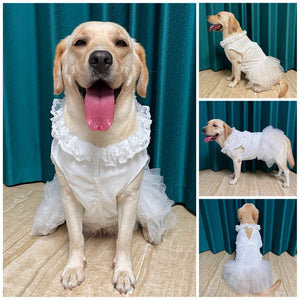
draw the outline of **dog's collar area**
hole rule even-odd
[[[86,88],[83,88],[82,85],[81,87],[77,81],[76,80],[76,84],[79,92],[83,99],[84,101],[86,94]],[[121,92],[123,85],[122,83],[119,88],[115,89],[114,90],[114,94],[115,102],[117,98]]]

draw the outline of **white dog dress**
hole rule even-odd
[[[236,256],[235,260],[228,261],[224,268],[223,277],[229,287],[235,290],[235,292],[239,294],[258,293],[263,292],[271,286],[272,278],[270,263],[262,258],[260,251],[262,244],[261,236],[259,232],[260,226],[256,224],[242,224],[236,226],[236,231],[238,232],[236,240]],[[247,236],[244,228],[249,228],[253,229],[250,239]]]
[[[242,55],[242,62],[241,69],[246,75],[246,79],[249,80],[246,88],[253,88],[255,92],[260,92],[266,90],[271,90],[273,85],[279,81],[282,77],[283,70],[278,59],[270,56],[266,56],[262,50],[257,43],[250,40],[247,36],[247,32],[245,30],[241,33],[234,34],[220,42],[221,45],[224,49],[225,53],[228,59],[228,50],[234,50]]]
[[[143,168],[144,174],[141,186],[137,217],[140,223],[148,228],[149,235],[153,242],[159,243],[164,232],[175,224],[176,219],[170,208],[175,203],[167,198],[162,177],[159,174],[159,169],[149,170],[148,165],[149,157],[146,149],[150,140],[150,127],[151,121],[149,107],[143,106],[136,102],[136,108],[138,123],[138,129],[133,135],[118,143],[104,148],[100,148],[82,140],[70,133],[64,121],[64,100],[55,99],[51,111],[53,115],[52,122],[52,134],[53,138],[51,150],[52,159],[62,171],[74,195],[84,208],[83,222],[87,225],[95,224],[101,228],[105,228],[117,223],[117,195],[124,190]],[[60,185],[55,175],[55,179],[45,185],[43,200],[38,209],[35,218],[32,233],[38,235],[45,235],[50,233],[59,225],[65,222],[60,192]]]
[[[234,128],[232,132],[227,139],[224,146],[221,151],[223,153],[232,158],[232,151],[240,147],[244,147],[244,151],[241,155],[240,160],[251,160],[255,158],[265,161],[265,162],[269,168],[275,163],[275,159],[278,157],[280,150],[284,144],[285,138],[284,132],[278,129],[274,129],[272,126],[268,126],[261,132],[254,132],[244,131],[242,132]]]

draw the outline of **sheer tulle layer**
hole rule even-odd
[[[237,263],[234,259],[226,263],[223,273],[223,277],[229,287],[233,289],[236,293],[240,294],[257,293],[263,292],[271,286],[272,278],[272,274],[270,264],[268,261],[262,259],[260,263],[252,265],[250,261],[249,264]]]

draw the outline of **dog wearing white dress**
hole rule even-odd
[[[277,280],[275,284],[271,287],[272,275],[270,263],[262,258],[260,251],[262,244],[262,240],[259,231],[261,227],[257,224],[259,215],[258,209],[252,203],[248,203],[243,205],[238,211],[238,218],[241,224],[236,226],[236,231],[238,232],[236,240],[236,256],[235,260],[228,261],[224,268],[223,277],[229,287],[234,290],[238,294],[242,295],[249,294],[256,294],[259,296],[266,296],[274,293],[279,287],[281,283],[281,280]]]
[[[213,119],[207,122],[207,126],[202,128],[202,133],[205,134],[205,142],[215,141],[220,145],[222,149],[221,151],[233,160],[234,169],[233,178],[229,183],[233,185],[237,183],[240,177],[242,161],[247,160],[257,159],[265,161],[268,167],[271,167],[275,162],[278,167],[279,171],[273,175],[279,178],[283,172],[286,178],[282,185],[285,189],[289,187],[289,170],[287,164],[287,160],[291,168],[294,168],[295,163],[291,147],[291,143],[287,136],[286,137],[282,131],[271,126],[266,127],[262,132],[258,132],[240,131],[231,127],[223,121],[219,119]]]
[[[247,88],[252,88],[256,92],[261,92],[267,90],[271,90],[276,83],[280,83],[280,91],[278,97],[280,98],[285,96],[288,89],[288,85],[282,77],[283,69],[280,65],[280,61],[276,58],[266,55],[256,42],[251,41],[247,36],[247,32],[242,30],[240,25],[232,13],[228,12],[220,12],[216,15],[211,15],[207,17],[208,22],[214,25],[210,26],[210,31],[222,31],[223,35],[223,40],[220,44],[224,49],[227,58],[232,64],[232,74],[225,79],[230,81],[228,87],[233,88],[239,83],[241,76],[241,72],[244,72],[248,81]]]

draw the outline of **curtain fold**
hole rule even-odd
[[[221,119],[226,122],[229,126],[234,127],[241,131],[247,130],[253,132],[261,131],[266,127],[271,125],[275,128],[281,129],[290,140],[295,161],[296,164],[292,170],[297,173],[297,101],[199,101],[199,170],[210,169],[216,171],[224,169],[229,169],[233,171],[233,164],[231,159],[226,155],[222,153],[219,145],[216,142],[204,143],[204,136],[201,132],[201,128],[205,126],[208,121],[212,119]],[[259,169],[269,172],[276,169],[275,163],[272,168],[268,168],[264,162],[259,160],[251,160],[242,162],[242,171],[245,172],[247,170],[254,172]]]
[[[199,247],[200,253],[209,250],[214,253],[225,250],[230,254],[235,251],[236,232],[235,227],[238,223],[237,213],[239,208],[245,203],[253,203],[259,211],[259,218],[258,223],[261,227],[260,233],[262,238],[263,244],[261,251],[263,255],[270,251],[278,255],[286,251],[293,256],[297,253],[297,223],[296,219],[297,209],[297,200],[290,199],[284,200],[278,199],[274,200],[270,199],[264,200],[234,200],[228,199],[224,200],[210,199],[208,200],[199,200],[199,218],[200,222],[199,235]]]
[[[200,3],[199,6],[199,62],[199,70],[212,69],[216,71],[223,69],[230,69],[231,65],[225,55],[224,50],[220,45],[222,38],[222,32],[208,32],[210,24],[206,21],[206,16],[216,14],[220,11],[227,11],[232,12],[240,23],[242,29],[247,31],[248,36],[252,41],[257,42],[266,54],[277,58],[281,61],[281,65],[285,71],[292,69],[297,69],[297,25],[297,3],[205,3],[207,4]]]
[[[83,22],[92,20],[116,22],[125,27],[132,36],[145,48],[150,79],[146,99],[137,98],[142,105],[149,105],[153,121],[151,139],[148,151],[151,158],[150,167],[159,167],[166,183],[168,196],[176,202],[186,204],[189,209],[195,211],[195,180],[196,156],[195,133],[196,115],[195,110],[196,92],[195,88],[196,72],[195,36],[196,32],[196,4],[190,4],[45,4],[5,4],[3,6],[3,72],[4,81],[3,92],[4,102],[3,106],[4,118],[4,184],[9,185],[35,181],[46,181],[52,179],[54,172],[50,159],[51,133],[50,110],[53,99],[53,88],[52,71],[55,49],[59,40],[70,34],[77,25]]]

